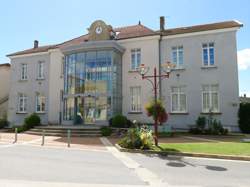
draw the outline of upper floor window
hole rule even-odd
[[[141,112],[141,87],[137,86],[138,87],[130,87],[130,91],[131,103],[131,112]]]
[[[42,94],[37,94],[36,97],[36,111],[37,113],[41,113],[45,112],[45,106],[46,100],[45,96],[41,95]]]
[[[140,66],[141,62],[141,49],[132,49],[131,52],[131,70],[138,70],[136,69]]]
[[[185,87],[183,86],[181,87],[172,87],[171,92],[171,112],[186,112],[187,110],[187,103],[186,98]]]
[[[24,113],[27,112],[27,96],[24,94],[19,94],[18,99],[18,112]]]
[[[214,43],[206,43],[202,45],[203,51],[203,66],[214,66]]]
[[[218,85],[203,85],[202,88],[202,112],[208,113],[209,112],[219,112],[219,100]]]
[[[21,64],[21,80],[27,80],[27,64]]]
[[[39,61],[38,64],[38,74],[37,78],[40,79],[44,79],[44,64],[46,64],[42,61]]]
[[[172,47],[172,61],[174,65],[175,63],[176,68],[181,68],[183,65],[183,46],[178,46],[176,47]]]

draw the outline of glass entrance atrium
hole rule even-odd
[[[122,77],[121,54],[115,50],[100,50],[96,51],[91,51],[74,53],[65,55],[64,72],[64,83],[63,106],[63,121],[71,121],[75,124],[98,124],[106,123],[114,114],[122,112]]]

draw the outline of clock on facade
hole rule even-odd
[[[102,28],[101,26],[97,26],[95,30],[96,34],[101,34],[103,29]]]

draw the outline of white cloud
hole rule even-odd
[[[248,70],[246,69],[250,68],[250,48],[246,48],[248,49],[244,49],[237,52],[238,58],[238,64],[239,70]]]

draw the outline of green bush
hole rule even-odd
[[[21,126],[16,126],[12,127],[12,130],[14,133],[16,128],[17,130],[17,132],[20,133],[25,131],[29,129],[25,129],[27,128],[23,125]]]
[[[112,127],[121,128],[127,128],[128,126],[127,122],[127,118],[124,116],[119,114],[115,116],[114,116],[111,121],[111,125]]]
[[[152,132],[145,127],[144,127],[140,129],[138,128],[133,128],[129,129],[129,130],[124,138],[121,139],[118,143],[121,147],[131,149],[149,149],[152,147],[153,141],[153,137]]]
[[[24,123],[24,129],[25,129],[27,130],[32,128],[38,125],[40,125],[41,119],[40,121],[40,117],[36,114],[34,113],[25,118]]]
[[[206,126],[206,117],[202,116],[199,116],[196,121],[196,127],[202,131],[204,131],[204,130]]]
[[[1,129],[8,126],[9,124],[9,122],[5,119],[0,119],[0,129]]]
[[[212,119],[211,124],[209,124],[209,126],[208,130],[209,134],[217,135],[222,134],[223,131],[224,133],[224,129],[222,125],[221,126],[221,122],[216,120],[217,119]]]
[[[103,127],[102,126],[101,131],[102,136],[110,136],[112,133],[112,129],[109,127]]]
[[[190,128],[189,131],[190,133],[195,134],[203,134],[220,135],[224,135],[228,134],[228,130],[224,128],[223,127],[220,121],[217,120],[212,118],[209,121],[208,127],[206,130],[206,124],[207,120],[206,117],[203,117],[199,116],[196,121],[196,123],[195,127]]]
[[[239,108],[238,115],[239,120],[238,121],[240,130],[244,133],[250,133],[250,103],[241,103]]]

